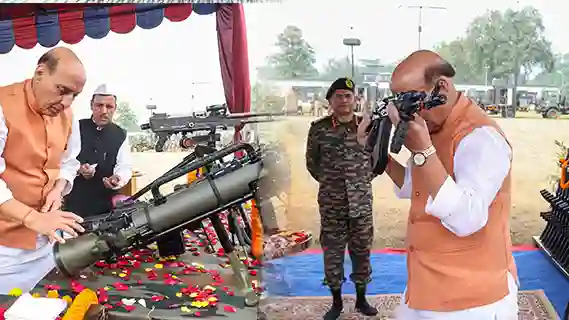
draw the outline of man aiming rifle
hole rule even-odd
[[[420,109],[408,123],[408,130],[403,144],[412,154],[405,167],[390,156],[386,171],[393,182],[398,196],[410,200],[407,234],[408,253],[407,257],[408,281],[406,292],[397,316],[400,320],[442,319],[480,320],[485,319],[508,320],[517,319],[517,297],[518,291],[516,266],[512,255],[509,225],[511,201],[511,173],[512,149],[502,130],[478,105],[456,90],[453,79],[456,70],[435,52],[422,50],[413,53],[397,66],[392,75],[390,88],[395,94],[426,93],[426,97],[443,96],[445,102],[431,109]],[[388,104],[389,117],[395,126],[401,121],[400,110],[393,104]],[[358,140],[365,145],[369,118],[365,117],[358,129]]]

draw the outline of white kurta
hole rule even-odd
[[[47,237],[38,235],[36,250],[25,250],[0,246],[0,294],[7,294],[11,289],[18,288],[26,292],[34,288],[38,282],[48,274],[55,266],[52,249],[53,245],[49,243]],[[63,195],[67,194],[71,191],[74,179],[79,168],[79,163],[76,159],[81,149],[81,141],[78,121],[74,118],[72,122],[72,131],[65,151],[62,157],[59,178],[67,180],[68,183]],[[6,165],[5,161],[1,156],[3,153],[8,134],[8,131],[2,110],[0,107],[0,173],[4,172]],[[9,188],[4,181],[0,179],[0,204],[12,199],[12,194]]]
[[[440,219],[443,226],[459,237],[464,237],[472,234],[483,228],[488,220],[488,209],[501,187],[510,170],[512,151],[505,139],[493,127],[481,127],[464,137],[457,147],[454,157],[454,165],[455,181],[449,176],[439,191],[435,199],[429,197],[425,212]],[[404,300],[397,312],[397,320],[420,320],[424,319],[459,320],[517,320],[518,307],[517,303],[518,285],[511,274],[508,274],[509,293],[505,298],[490,305],[465,310],[450,312],[439,312],[409,309]],[[411,199],[412,189],[410,163],[408,163],[405,174],[405,181],[401,189],[396,188],[396,193],[399,198]]]

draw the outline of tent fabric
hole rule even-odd
[[[1,10],[0,31],[0,53],[9,53],[15,45],[24,49],[31,49],[38,43],[45,47],[53,47],[61,41],[70,44],[78,43],[86,36],[95,39],[100,39],[108,35],[110,31],[121,34],[129,33],[137,26],[144,29],[151,29],[160,25],[165,18],[173,22],[185,21],[193,12],[200,15],[207,15],[216,12],[219,6],[215,4],[178,4],[174,5],[152,4],[96,5],[79,4],[75,5],[65,4],[39,5],[29,4],[20,4],[16,5],[4,5]]]
[[[94,39],[101,39],[108,35],[110,31],[121,34],[129,33],[137,27],[148,29],[156,28],[166,19],[173,22],[180,22],[190,17],[192,13],[203,15],[216,14],[219,52],[225,96],[230,112],[250,112],[250,85],[246,30],[243,6],[239,4],[120,4],[111,5],[91,4],[56,4],[7,4],[0,6],[0,53],[4,54],[9,52],[16,46],[28,50],[39,44],[44,47],[54,47],[61,41],[70,44],[76,44],[87,36]]]
[[[219,54],[222,78],[224,85],[224,91],[229,110],[236,113],[250,112],[251,98],[251,91],[248,58],[248,54],[245,19],[243,7],[240,5],[232,5],[230,6],[221,6],[216,13],[216,24],[218,39]],[[234,140],[241,140],[240,128],[236,128]],[[235,156],[240,157],[242,153]],[[247,82],[242,80],[247,78]]]

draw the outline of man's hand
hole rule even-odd
[[[63,188],[60,187],[56,185],[47,195],[45,199],[44,205],[41,207],[40,212],[47,212],[51,211],[58,210],[61,208],[62,202],[62,196]]]
[[[81,217],[69,212],[58,210],[52,210],[51,212],[43,213],[33,210],[25,217],[23,222],[24,226],[49,238],[50,242],[56,241],[63,244],[65,240],[62,236],[58,234],[58,230],[66,233],[73,237],[77,237],[79,232],[85,232],[84,228],[79,224],[84,221]]]
[[[95,173],[95,168],[92,167],[87,163],[81,165],[78,171],[85,179],[92,179]]]
[[[368,127],[371,123],[371,116],[368,108],[363,108],[362,113],[362,118],[363,116],[362,122],[358,125],[357,132],[357,140],[360,145],[365,146],[367,140],[368,134],[366,131]]]
[[[106,188],[113,189],[117,188],[118,187],[121,180],[119,176],[115,175],[114,175],[110,177],[106,177],[102,179],[104,184]]]
[[[419,152],[429,148],[432,144],[428,128],[424,119],[417,114],[414,114],[414,120],[409,121],[409,126],[404,145],[409,151],[414,152]],[[400,122],[399,113],[396,107],[391,103],[387,105],[388,115],[392,122],[395,127]]]

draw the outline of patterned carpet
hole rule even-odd
[[[268,298],[262,301],[259,310],[259,320],[291,320],[295,319],[310,320],[321,320],[323,316],[330,306],[331,297],[281,297],[277,298]],[[519,320],[558,320],[559,318],[554,309],[542,290],[534,291],[523,291],[519,293]],[[369,297],[370,302],[379,309],[379,315],[373,319],[392,319],[393,312],[399,304],[401,295],[377,295]],[[345,296],[345,310],[341,320],[349,320],[366,319],[361,315],[353,312],[354,296]]]

